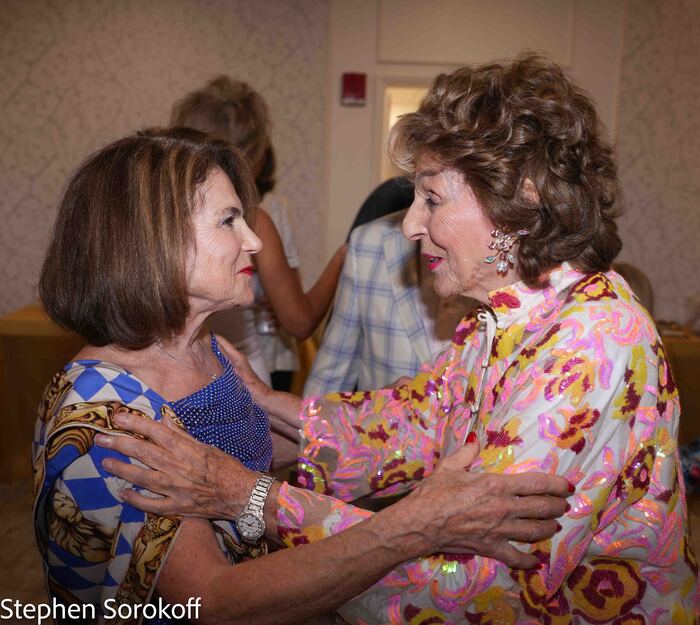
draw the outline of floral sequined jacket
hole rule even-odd
[[[624,281],[614,272],[584,275],[566,265],[551,273],[549,287],[535,291],[519,283],[491,293],[488,310],[461,321],[450,347],[409,384],[396,389],[306,399],[302,411],[304,437],[300,473],[307,488],[348,501],[369,493],[389,494],[408,489],[432,472],[440,458],[461,446],[472,429],[478,434],[482,452],[472,471],[503,472],[543,471],[565,476],[577,487],[568,513],[560,521],[564,528],[552,538],[529,547],[543,565],[537,570],[514,570],[495,560],[473,556],[438,554],[406,563],[339,610],[350,623],[417,623],[522,624],[611,623],[615,625],[689,625],[696,622],[699,597],[696,560],[689,544],[683,481],[679,469],[676,435],[679,415],[678,397],[663,347],[654,326]],[[315,541],[367,517],[368,513],[333,499],[284,487],[280,493],[280,535],[288,546]]]

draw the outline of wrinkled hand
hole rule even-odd
[[[159,498],[150,497],[129,489],[121,492],[124,500],[139,509],[161,515],[186,515],[207,518],[234,518],[244,506],[258,475],[242,466],[237,460],[214,447],[198,442],[166,417],[161,423],[126,413],[118,413],[113,420],[120,428],[143,436],[150,440],[121,435],[98,434],[95,438],[96,444],[119,452],[146,464],[147,468],[110,458],[103,460],[104,469],[131,483],[163,496]]]
[[[530,568],[537,565],[537,558],[533,555],[520,552],[507,541],[536,542],[550,537],[561,528],[555,519],[564,514],[567,508],[566,498],[572,494],[568,480],[561,477],[540,473],[530,473],[507,475],[488,473],[471,473],[467,470],[478,454],[479,444],[475,442],[465,446],[441,462],[431,476],[421,482],[412,493],[395,506],[410,505],[415,525],[433,539],[436,551],[459,551],[496,559],[513,568]]]

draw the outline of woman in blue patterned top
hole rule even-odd
[[[34,441],[35,528],[52,600],[64,606],[54,614],[58,622],[168,623],[180,617],[253,623],[293,623],[341,604],[406,559],[450,547],[491,554],[520,567],[533,563],[506,543],[506,538],[530,539],[550,536],[565,505],[562,497],[512,497],[534,493],[568,494],[566,480],[548,476],[478,479],[463,470],[475,453],[470,446],[450,458],[413,494],[391,508],[327,541],[265,556],[265,518],[274,526],[275,505],[280,487],[263,475],[273,459],[268,416],[254,401],[230,362],[238,354],[224,341],[206,332],[205,321],[215,311],[253,303],[251,256],[260,250],[260,241],[247,225],[257,198],[245,160],[230,144],[193,130],[144,131],[111,144],[87,159],[66,186],[41,276],[40,291],[46,311],[61,325],[83,335],[89,344],[53,378],[41,406]],[[127,413],[185,428],[192,436],[240,460],[229,480],[237,521],[188,518],[142,513],[120,497],[131,484],[110,475],[102,465],[116,459],[137,464],[125,455],[94,444],[96,433],[120,433],[119,414]],[[465,510],[475,495],[500,490],[502,494],[483,510]]]

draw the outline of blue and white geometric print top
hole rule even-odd
[[[198,440],[217,447],[226,453],[235,457],[249,469],[263,472],[269,470],[272,458],[272,441],[270,436],[268,416],[262,408],[254,402],[249,391],[235,372],[230,362],[219,349],[215,336],[211,335],[212,350],[223,367],[223,373],[205,387],[182,399],[169,403],[190,434]]]
[[[115,451],[92,444],[92,437],[85,432],[107,431],[109,414],[120,405],[158,421],[166,412],[175,412],[191,435],[232,455],[252,470],[267,471],[271,463],[272,445],[267,414],[255,402],[212,336],[212,350],[223,366],[223,374],[205,387],[176,402],[169,402],[123,368],[95,360],[81,360],[70,363],[62,370],[63,381],[54,379],[42,401],[51,408],[37,423],[34,441],[34,459],[37,493],[34,516],[38,540],[50,585],[62,588],[61,593],[72,601],[100,606],[108,599],[123,597],[123,601],[134,603],[148,602],[154,589],[149,566],[161,565],[174,538],[178,522],[165,517],[151,519],[159,524],[148,530],[155,535],[143,548],[146,515],[121,499],[120,490],[131,485],[108,473],[101,464],[106,457],[114,457],[125,462],[140,463]],[[216,529],[215,537],[224,554],[232,561],[248,556],[259,557],[241,542],[234,523],[228,520],[209,520]],[[142,553],[148,566],[137,566],[134,559]],[[146,620],[149,625],[169,622],[161,619]],[[171,537],[166,544],[159,532]],[[49,437],[52,451],[48,454]]]

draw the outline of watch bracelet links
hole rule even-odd
[[[262,516],[265,502],[266,502],[270,487],[275,480],[273,476],[266,474],[261,474],[261,476],[257,479],[248,502],[244,510],[249,510]]]

